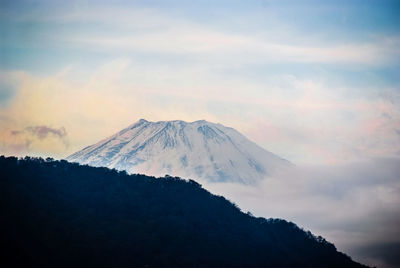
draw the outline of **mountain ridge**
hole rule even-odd
[[[208,181],[229,182],[238,182],[246,184],[251,184],[271,175],[277,170],[291,165],[291,163],[264,149],[248,139],[236,130],[218,123],[212,123],[205,120],[199,120],[191,122],[187,122],[180,120],[151,122],[144,119],[141,119],[116,133],[67,157],[68,161],[95,166],[103,166],[120,170],[125,170],[131,173],[141,173],[156,176],[162,176],[166,174]]]

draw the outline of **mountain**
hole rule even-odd
[[[156,176],[162,176],[166,174],[209,181],[229,182],[239,182],[247,184],[254,183],[280,169],[291,165],[289,162],[260,147],[232,128],[202,120],[189,123],[182,121],[168,121],[150,122],[142,119],[134,124],[99,142],[73,154],[67,158],[68,161],[95,166],[101,166],[123,170],[133,173],[138,173]]]
[[[27,158],[23,159],[0,157],[0,209],[1,217],[0,240],[2,247],[0,254],[2,265],[9,263],[16,267],[345,267],[365,267],[354,262],[347,256],[337,251],[334,245],[299,228],[293,223],[284,220],[258,218],[242,212],[232,203],[220,196],[212,195],[195,182],[172,177],[156,178],[143,175],[133,175],[106,168],[83,166],[70,162]]]

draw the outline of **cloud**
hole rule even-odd
[[[305,32],[294,25],[288,26],[281,21],[265,20],[259,19],[266,25],[257,30],[250,22],[244,29],[223,26],[231,22],[234,26],[237,22],[238,13],[225,17],[223,23],[214,20],[209,23],[200,22],[193,18],[153,8],[147,8],[133,4],[126,6],[107,5],[103,3],[95,6],[74,8],[63,6],[59,8],[54,8],[53,12],[46,12],[32,11],[26,14],[8,18],[22,24],[27,23],[37,24],[50,23],[61,31],[51,31],[43,28],[40,37],[42,42],[57,44],[64,48],[91,52],[95,51],[113,55],[141,54],[157,56],[174,56],[175,60],[205,62],[209,64],[240,65],[273,63],[316,63],[377,66],[398,64],[400,57],[398,49],[400,45],[400,37],[398,33],[370,34],[364,38],[340,40],[334,37],[328,38],[329,34],[325,32],[317,34]],[[247,14],[241,21],[245,25],[247,20],[252,21],[251,15]]]
[[[266,178],[261,184],[254,186],[246,186],[235,184],[215,184],[211,183],[202,185],[214,193],[223,195],[237,204],[245,211],[249,211],[257,216],[282,218],[290,220],[318,235],[321,235],[336,245],[341,250],[358,260],[369,265],[375,265],[381,267],[396,267],[400,265],[399,259],[395,257],[400,243],[400,158],[380,158],[351,164],[323,166],[298,166],[291,170],[287,170],[272,178]]]
[[[58,146],[53,146],[56,144],[61,142],[65,148],[68,148],[69,143],[66,130],[64,127],[56,128],[52,128],[48,126],[42,125],[37,126],[30,126],[26,127],[21,130],[10,130],[8,134],[0,132],[2,139],[2,143],[0,143],[0,153],[21,156],[33,153],[35,156],[41,148],[45,145],[50,146],[58,150],[59,150]]]
[[[80,34],[73,33],[57,37],[63,42],[67,41],[83,49],[94,48],[99,51],[122,51],[126,53],[137,53],[172,54],[176,56],[182,56],[198,61],[216,64],[233,64],[238,65],[271,63],[316,63],[358,65],[366,64],[372,66],[397,63],[400,58],[400,54],[397,48],[400,44],[400,36],[393,36],[377,37],[363,42],[341,43],[327,45],[311,39],[301,44],[286,40],[277,40],[259,35],[225,32],[186,21],[174,21],[166,19],[165,21],[160,21],[158,27],[151,31],[133,31],[127,28],[118,34],[91,33]]]
[[[40,140],[44,140],[45,139],[50,135],[61,140],[66,146],[68,146],[67,139],[66,141],[67,135],[66,128],[62,127],[58,128],[53,128],[43,125],[39,125],[41,126],[29,126],[25,128],[22,130],[11,130],[10,132],[11,136],[15,136],[13,137],[24,135],[24,136],[28,136],[31,138],[36,138]]]
[[[41,125],[43,126],[30,126],[24,129],[26,131],[32,135],[35,136],[41,140],[45,139],[49,134],[53,135],[58,138],[63,139],[67,136],[67,135],[66,131],[64,127],[58,128],[60,129],[52,128],[47,126]]]
[[[398,252],[400,252],[400,243],[383,243],[379,244],[373,244],[358,248],[354,251],[358,254],[364,255],[367,260],[371,263],[375,263],[377,267],[387,267],[394,268],[399,267],[400,262],[400,258]]]

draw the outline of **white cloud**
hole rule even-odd
[[[397,48],[400,44],[400,38],[394,37],[387,39],[377,39],[362,43],[338,44],[329,46],[313,42],[314,45],[303,45],[287,42],[279,42],[255,36],[226,33],[202,27],[185,22],[180,23],[157,31],[148,33],[132,32],[127,31],[116,35],[91,34],[63,36],[65,40],[76,44],[76,45],[103,51],[122,51],[126,53],[138,52],[153,53],[162,53],[186,56],[198,61],[207,61],[208,63],[231,64],[288,63],[317,63],[340,64],[357,64],[380,65],[397,63],[400,58],[400,54]]]
[[[392,262],[400,246],[400,159],[396,159],[372,159],[367,161],[345,165],[331,166],[296,167],[273,178],[266,178],[260,185],[250,186],[223,183],[219,184],[203,184],[204,187],[214,193],[222,195],[239,205],[242,210],[252,212],[255,216],[284,218],[295,222],[301,227],[311,230],[315,234],[323,236],[336,245],[338,249],[347,253],[359,261],[372,265],[382,265],[379,267],[394,267],[400,264]],[[389,245],[397,245],[394,249],[383,254],[380,249]]]
[[[293,25],[291,27],[275,22],[271,25],[265,25],[265,30],[260,29],[246,32],[213,23],[197,22],[193,19],[175,13],[171,11],[167,12],[157,9],[134,6],[126,7],[105,6],[101,5],[88,7],[83,5],[78,7],[61,9],[52,13],[33,13],[17,18],[23,22],[31,22],[50,23],[63,26],[61,31],[55,32],[42,32],[41,36],[63,47],[73,47],[84,51],[88,50],[114,54],[121,53],[125,54],[134,53],[172,54],[178,59],[189,58],[196,61],[202,61],[211,64],[238,65],[266,63],[310,63],[351,64],[375,66],[399,63],[400,55],[398,48],[400,44],[400,37],[396,35],[372,35],[362,41],[348,40],[327,43],[326,36],[311,35],[301,31]],[[236,18],[228,17],[226,24]]]

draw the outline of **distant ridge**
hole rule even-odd
[[[68,161],[95,166],[101,166],[123,170],[133,173],[139,173],[156,176],[162,176],[166,174],[208,181],[229,182],[238,182],[246,184],[254,183],[272,174],[280,169],[291,165],[289,161],[283,159],[253,143],[235,129],[203,120],[188,122],[179,120],[151,122],[141,119],[135,123],[106,139],[85,148],[67,157]]]

